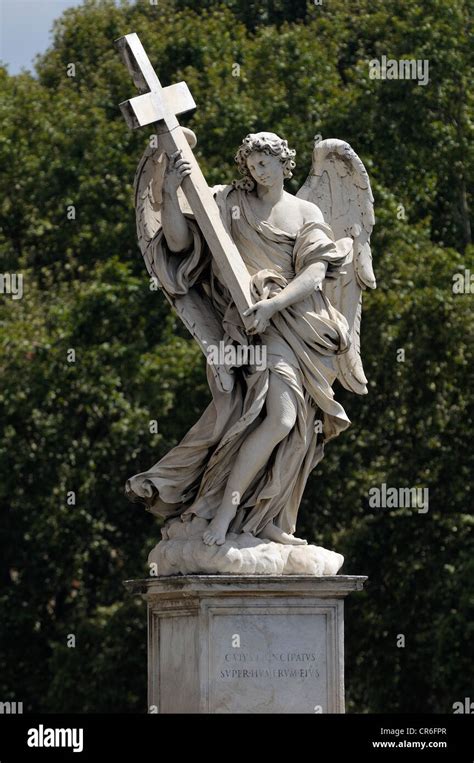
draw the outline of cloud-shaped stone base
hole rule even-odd
[[[342,555],[315,545],[294,546],[263,540],[246,533],[238,534],[228,533],[225,544],[209,546],[202,541],[202,534],[208,524],[207,520],[195,517],[191,522],[176,521],[167,527],[167,539],[161,540],[150,553],[148,559],[149,564],[156,564],[155,573],[160,576],[167,576],[179,574],[200,574],[271,575],[303,575],[320,576],[337,574],[343,563],[344,559]]]

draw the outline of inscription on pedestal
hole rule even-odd
[[[328,612],[323,609],[309,609],[289,612],[285,610],[255,608],[237,612],[230,609],[217,609],[212,612],[209,635],[209,671],[210,703],[209,708],[211,713],[230,712],[267,712],[278,713],[298,712],[311,713],[332,711],[328,706],[328,658],[331,662],[333,649],[329,633],[332,629],[328,620]]]

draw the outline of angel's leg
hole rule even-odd
[[[297,413],[297,406],[294,394],[284,381],[276,374],[270,373],[269,387],[266,399],[266,415],[261,425],[247,437],[241,447],[228,479],[221,506],[203,535],[204,542],[210,545],[215,543],[219,545],[223,544],[229,526],[236,513],[241,497],[259,471],[268,460],[277,444],[287,436],[295,424]]]

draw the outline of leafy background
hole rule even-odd
[[[198,135],[197,155],[210,184],[235,178],[233,154],[246,132],[267,128],[285,136],[297,150],[298,165],[289,188],[295,192],[308,173],[313,134],[348,140],[364,161],[373,183],[377,220],[372,243],[379,289],[365,298],[362,343],[370,394],[362,399],[337,390],[354,425],[328,448],[325,461],[311,478],[301,507],[299,531],[312,542],[335,548],[346,556],[344,573],[369,575],[365,590],[347,599],[346,674],[348,709],[353,712],[452,712],[453,703],[471,695],[474,554],[471,536],[473,295],[453,293],[453,275],[473,266],[470,222],[474,173],[473,108],[473,0],[406,0],[396,5],[378,0],[326,0],[320,5],[292,0],[204,0],[160,0],[159,4],[88,0],[56,21],[53,46],[37,60],[35,72],[11,76],[0,67],[0,252],[2,272],[24,273],[24,298],[0,300],[1,433],[0,450],[0,608],[0,697],[23,702],[25,711],[146,712],[145,610],[123,589],[123,580],[147,575],[146,554],[159,537],[159,524],[123,497],[124,479],[154,462],[181,438],[209,401],[203,357],[161,295],[151,291],[135,239],[132,184],[135,168],[149,137],[146,131],[129,132],[116,105],[134,94],[134,87],[113,46],[113,39],[136,30],[165,85],[186,78],[199,108],[186,122]],[[383,483],[398,487],[430,487],[429,513],[369,507],[368,490]],[[425,88],[415,81],[369,79],[369,60],[382,57],[429,59],[430,81]],[[150,434],[149,420],[159,421],[159,434]],[[76,506],[67,505],[67,492],[76,492]],[[67,634],[76,635],[76,648],[67,648]],[[67,206],[75,205],[76,220],[67,219]],[[66,362],[69,348],[76,351],[76,363]],[[405,634],[406,648],[397,647],[397,635]],[[76,65],[76,77],[66,76],[69,63]],[[405,349],[405,362],[396,361],[399,348]]]

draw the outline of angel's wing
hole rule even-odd
[[[161,285],[154,269],[152,247],[152,241],[161,228],[162,185],[166,168],[167,156],[160,144],[158,135],[156,147],[149,145],[145,151],[138,166],[134,181],[136,218],[138,241],[149,275],[155,279],[164,294],[192,335],[197,341],[206,356],[210,345],[218,346],[224,335],[223,329],[204,290],[197,287],[191,288],[186,295],[177,297],[171,296]],[[231,375],[224,367],[211,365],[218,387],[223,391],[230,391],[233,383]],[[181,208],[184,214],[192,214],[180,187],[178,195]],[[196,143],[196,138],[193,132],[186,128],[182,128],[192,148]]]
[[[360,354],[360,336],[362,292],[365,288],[376,288],[376,283],[372,263],[370,236],[374,223],[373,198],[368,175],[362,162],[348,143],[334,138],[316,142],[313,152],[312,169],[307,179],[297,194],[301,198],[312,202],[320,208],[325,220],[331,226],[336,240],[349,235],[353,240],[352,255],[347,260],[339,277],[324,280],[324,292],[330,301],[346,318],[350,326],[351,344],[349,351],[336,357],[338,379],[345,388],[359,394],[367,394],[367,383]]]

